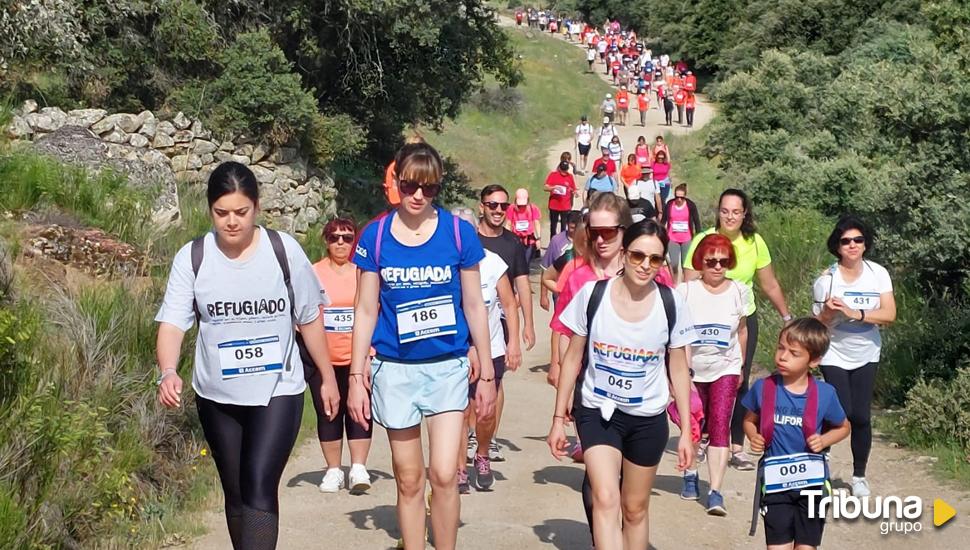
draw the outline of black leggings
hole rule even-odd
[[[303,407],[303,394],[273,397],[266,406],[244,406],[218,403],[197,395],[196,404],[202,428],[218,470],[224,493],[227,524],[233,548],[237,550],[274,550],[277,544],[279,517],[278,489],[282,474],[299,432]]]
[[[305,380],[310,390],[317,420],[317,426],[318,440],[322,442],[341,441],[346,430],[348,440],[370,439],[372,435],[372,421],[367,422],[369,428],[365,429],[352,419],[347,412],[347,401],[349,389],[349,365],[334,365],[334,371],[340,398],[340,403],[336,415],[332,421],[327,417],[321,393],[321,376],[303,342],[302,337],[298,336],[297,339],[304,367]]]
[[[742,380],[741,385],[738,390],[731,422],[731,444],[743,446],[744,440],[743,421],[746,409],[741,403],[743,397],[749,389],[749,379],[758,341],[759,327],[757,311],[746,317],[747,336],[745,354],[741,376]]]
[[[549,213],[550,217],[550,238],[567,229],[567,223],[568,211],[559,211],[550,209]],[[557,231],[557,225],[558,224],[559,228]]]
[[[822,365],[821,370],[825,381],[835,387],[840,402],[851,424],[851,447],[853,458],[853,477],[865,477],[867,464],[872,445],[871,408],[878,362],[871,362],[854,370],[847,370],[837,366]]]

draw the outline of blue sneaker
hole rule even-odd
[[[727,512],[724,503],[723,496],[717,491],[713,490],[708,495],[707,514],[715,516],[726,516]]]
[[[698,474],[696,473],[689,473],[684,475],[683,480],[683,486],[680,497],[685,500],[699,500],[699,491],[698,487],[699,481]]]

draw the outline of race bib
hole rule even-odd
[[[821,454],[809,453],[798,453],[789,455],[767,458],[764,462],[765,493],[773,493],[802,488],[816,486],[824,484],[827,478],[825,460]]]
[[[447,295],[399,304],[396,310],[398,328],[399,342],[403,344],[433,337],[457,334],[457,326],[453,301],[451,295]]]
[[[843,300],[851,309],[866,310],[873,310],[878,308],[880,304],[880,294],[876,292],[845,291]]]
[[[524,232],[528,231],[531,224],[530,220],[520,220],[515,222],[514,226],[514,230],[518,232]]]
[[[600,364],[595,364],[595,382],[594,393],[607,398],[619,404],[628,405],[637,405],[643,402],[646,391],[646,373],[642,371],[627,371]]]
[[[282,352],[279,336],[268,336],[250,339],[229,341],[218,344],[218,351],[223,379],[228,379],[249,376],[261,375],[281,372],[283,368],[282,359]]]
[[[558,195],[562,196],[567,194],[567,189],[565,186],[557,185],[552,188],[552,192],[554,195]]]
[[[730,347],[731,326],[722,324],[702,324],[693,326],[697,337],[692,345],[697,346],[702,346],[709,345],[724,349]]]
[[[672,232],[677,233],[685,233],[689,232],[689,223],[686,221],[673,221],[671,224],[671,228]]]
[[[339,333],[351,332],[353,327],[354,317],[354,311],[353,307],[343,307],[339,308],[324,308],[324,327],[326,332]]]

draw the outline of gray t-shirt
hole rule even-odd
[[[197,301],[200,313],[200,328],[196,344],[192,385],[198,395],[220,403],[243,405],[265,405],[275,396],[301,394],[305,388],[303,365],[296,347],[288,294],[281,269],[265,231],[258,227],[256,236],[259,240],[256,250],[245,260],[230,260],[217,247],[214,233],[206,234],[204,241],[204,257],[196,280],[191,263],[191,243],[183,246],[174,258],[164,299],[155,320],[172,324],[185,332],[195,321],[193,298]],[[320,284],[306,255],[296,240],[284,233],[280,234],[287,256],[296,306],[293,310],[296,323],[302,325],[314,321],[320,314],[320,305],[329,305],[329,299]]]

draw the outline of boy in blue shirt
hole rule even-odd
[[[809,518],[809,497],[801,495],[802,489],[828,487],[828,469],[823,450],[848,437],[850,426],[833,386],[813,378],[808,371],[818,366],[829,345],[828,329],[815,318],[800,318],[789,323],[780,333],[775,355],[776,372],[767,378],[756,381],[741,401],[747,410],[743,425],[753,451],[765,453],[759,466],[758,494],[754,496],[756,504],[760,501],[768,550],[810,550],[821,544],[824,521],[817,508]],[[824,423],[828,428],[824,433],[820,432]]]

